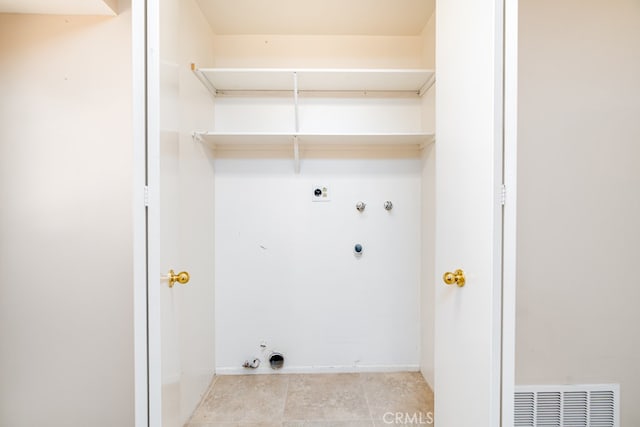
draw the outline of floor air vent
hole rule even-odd
[[[619,384],[608,384],[606,385],[576,385],[544,386],[516,386],[515,397],[515,427],[619,427]]]

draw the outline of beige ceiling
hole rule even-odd
[[[420,34],[434,10],[435,0],[196,0],[209,23],[214,33],[229,35],[245,34],[348,35],[372,35],[403,36]]]

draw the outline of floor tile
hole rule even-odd
[[[400,372],[368,374],[260,375],[226,376],[216,377],[201,404],[186,427],[351,427],[424,426],[432,427],[433,393],[419,373]]]
[[[363,391],[359,374],[325,374],[321,375],[299,375],[291,376],[284,415],[284,421],[308,420],[315,421],[338,420],[370,420],[370,414]]]
[[[260,423],[281,422],[287,393],[287,386],[290,378],[285,375],[247,375],[243,376],[223,376],[219,377],[200,407],[191,420],[191,424],[219,422],[234,423]]]
[[[385,422],[382,420],[374,421],[373,427],[434,427],[435,425],[431,419],[424,418],[415,422],[407,422],[404,420],[398,422],[389,420]]]
[[[355,420],[353,421],[288,421],[283,423],[283,427],[373,427],[373,422],[369,420]]]
[[[229,423],[225,422],[212,422],[210,423],[189,423],[184,427],[282,427],[282,423],[278,422],[272,423],[241,423],[243,422],[237,423],[233,422]]]
[[[387,420],[394,419],[417,420],[421,423],[433,418],[433,394],[420,373],[403,372],[399,373],[362,374],[363,387],[372,416],[374,420]],[[397,413],[403,415],[397,417]]]

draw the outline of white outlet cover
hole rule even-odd
[[[311,198],[313,202],[328,202],[331,200],[330,196],[330,192],[328,186],[324,185],[314,185],[311,190]]]

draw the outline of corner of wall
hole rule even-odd
[[[112,10],[115,16],[119,13],[119,0],[102,0],[108,8]],[[130,6],[130,1],[127,1],[123,3],[129,3]]]
[[[435,260],[435,164],[436,145],[432,143],[424,148],[422,158],[422,180],[421,184],[422,208],[422,238],[422,248],[420,294],[421,331],[420,332],[421,344],[420,367],[424,377],[433,390],[434,382],[434,352],[435,330],[434,278]]]
[[[436,15],[435,10],[431,17],[430,17],[421,34],[422,42],[422,67],[430,69],[435,69],[435,19]]]

